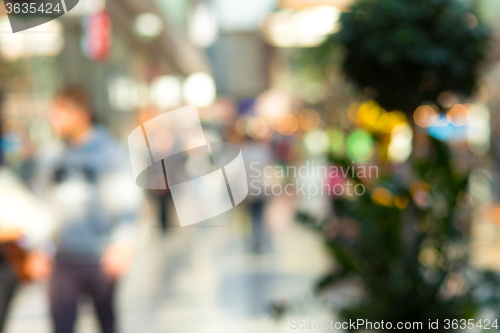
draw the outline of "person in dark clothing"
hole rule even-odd
[[[51,310],[55,325],[56,332],[72,332],[74,324],[76,320],[78,299],[81,294],[87,294],[92,298],[98,319],[103,333],[109,333],[116,332],[115,316],[113,303],[116,287],[116,280],[110,278],[104,273],[99,264],[81,264],[59,263],[52,277],[49,289],[51,304]]]
[[[165,234],[167,233],[169,226],[169,217],[170,209],[173,204],[172,194],[171,194],[170,190],[155,190],[157,191],[152,191],[152,195],[157,202],[158,206],[158,213],[157,217],[159,222],[162,233]]]
[[[17,284],[18,284],[16,275],[7,261],[4,255],[0,252],[0,333],[2,332],[5,325],[8,311],[10,303],[13,297]],[[0,235],[0,243],[3,241]],[[0,244],[1,248],[2,244]]]

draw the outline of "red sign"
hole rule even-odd
[[[84,19],[84,34],[82,42],[83,50],[85,54],[89,59],[97,61],[106,59],[105,58],[109,55],[111,47],[112,37],[112,24],[110,16],[106,11],[104,11],[88,16]]]

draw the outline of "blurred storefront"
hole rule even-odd
[[[183,32],[176,23],[171,25],[164,11],[152,0],[138,2],[130,0],[90,0],[80,2],[73,10],[59,19],[17,34],[9,33],[10,27],[3,8],[1,23],[3,32],[0,36],[0,87],[4,99],[2,131],[4,135],[3,145],[8,163],[15,167],[30,154],[30,147],[51,138],[51,134],[47,119],[47,114],[53,94],[64,84],[76,84],[84,86],[92,93],[97,118],[123,140],[135,125],[138,110],[152,103],[152,85],[158,78],[166,76],[182,79],[196,72],[210,72],[209,67],[202,53],[183,36]]]

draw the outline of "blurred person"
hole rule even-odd
[[[0,331],[1,333],[5,324],[9,306],[17,286],[21,282],[46,277],[49,273],[50,267],[40,260],[39,252],[42,248],[34,249],[41,246],[50,233],[50,218],[48,213],[11,170],[2,166],[0,170]]]
[[[3,328],[5,324],[8,308],[9,310],[9,305],[13,296],[17,281],[16,277],[12,269],[8,263],[5,251],[0,250],[0,333],[3,332]],[[18,238],[20,236],[18,230],[13,230],[5,228],[0,222],[0,249],[7,243]],[[3,165],[3,155],[2,146],[0,143],[0,165]],[[3,99],[3,94],[0,92],[0,103]],[[2,125],[1,121],[0,125]]]
[[[265,212],[266,204],[269,199],[266,195],[269,190],[269,186],[265,177],[264,169],[268,166],[273,166],[275,163],[275,157],[272,150],[271,145],[268,139],[261,139],[253,138],[249,136],[245,136],[243,141],[238,143],[241,148],[245,163],[245,167],[250,185],[250,192],[246,200],[249,210],[252,222],[252,236],[251,251],[257,254],[262,253],[265,249],[268,238],[266,229]]]
[[[84,294],[92,298],[102,333],[113,333],[117,332],[114,302],[116,284],[130,266],[134,251],[134,225],[137,218],[141,197],[140,191],[136,186],[129,168],[128,156],[117,141],[103,128],[95,124],[89,95],[82,87],[67,87],[55,97],[50,117],[51,126],[60,139],[50,143],[39,151],[34,181],[35,191],[46,200],[55,217],[56,225],[53,239],[55,264],[49,287],[50,306],[55,333],[73,333],[76,319],[78,300]]]
[[[5,166],[2,146],[0,143],[0,333],[3,332],[10,304],[18,284],[36,277],[40,277],[48,272],[43,270],[46,266],[40,266],[36,252],[29,250],[40,244],[50,232],[50,219],[48,214],[30,192],[12,171]],[[0,104],[2,104],[4,94],[0,90]]]
[[[172,195],[169,188],[165,189],[154,189],[148,192],[153,201],[157,203],[156,207],[157,211],[157,220],[164,235],[167,233],[169,226],[169,217],[171,210],[173,207],[173,202]],[[140,109],[139,114],[139,124],[143,124],[148,121],[160,115],[161,113],[157,107],[151,105]],[[160,182],[164,181],[163,175],[160,175],[162,179],[150,179],[150,183]],[[157,177],[158,175],[154,174],[149,177]]]
[[[0,250],[0,333],[3,332],[3,328],[5,324],[9,307],[17,285],[17,278],[12,268],[7,261],[7,257],[3,250]],[[4,247],[6,243],[10,242],[18,237],[16,233],[14,237],[13,238],[12,232],[17,233],[18,231],[8,230],[0,227],[0,248]]]
[[[164,190],[151,190],[152,195],[157,202],[158,206],[158,213],[157,217],[163,234],[167,233],[169,225],[169,216],[170,210],[173,204],[172,194],[169,189]]]

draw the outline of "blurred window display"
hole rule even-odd
[[[336,7],[330,6],[320,6],[322,7],[308,8],[296,11],[284,10],[268,14],[261,24],[261,28],[264,32],[268,42],[277,47],[311,47],[316,46],[325,41],[329,34],[333,33],[337,27],[337,23],[341,12]]]
[[[0,18],[0,48],[0,53],[6,60],[16,60],[20,58],[28,58],[36,56],[54,57],[60,54],[63,49],[65,43],[63,34],[64,30],[63,26],[59,21],[55,20],[48,22],[43,25],[36,26],[27,31],[14,34],[9,32],[11,31],[9,20],[5,15]]]

